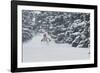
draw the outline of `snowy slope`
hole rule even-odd
[[[68,44],[57,44],[53,42],[53,40],[49,43],[48,44],[46,43],[41,42],[42,36],[43,35],[38,34],[40,35],[35,35],[37,36],[33,37],[33,39],[28,42],[23,44],[23,61],[26,62],[31,62],[46,61],[55,61],[60,60],[58,61],[65,60],[72,60],[85,59],[89,59],[89,53],[88,55],[89,48],[76,48],[72,47]]]

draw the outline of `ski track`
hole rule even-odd
[[[28,42],[24,43],[23,44],[23,62],[37,62],[41,61],[39,62],[44,61],[56,61],[71,60],[84,60],[89,59],[89,53],[88,55],[89,48],[79,48],[71,47],[71,45],[67,44],[57,44],[52,41],[49,43],[48,44],[46,43],[41,42],[42,36],[43,35],[38,35],[34,37],[33,38],[33,39]]]

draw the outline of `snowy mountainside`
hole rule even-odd
[[[23,43],[28,41],[29,40],[30,40],[34,37],[39,33],[44,33],[44,32],[48,33],[49,36],[53,39],[55,43],[64,44],[68,44],[72,46],[73,47],[85,48],[89,48],[90,46],[90,39],[89,41],[90,37],[90,14],[88,13],[83,13],[67,12],[62,12],[46,11],[41,11],[27,10],[23,10],[22,13],[22,30],[23,28],[22,35]]]
[[[49,42],[50,43],[42,42],[41,43],[42,35],[44,34],[39,34],[37,35],[28,42],[25,42],[23,45],[23,62],[38,62],[42,61],[40,62],[45,61],[56,61],[60,60],[58,61],[69,60],[81,60],[85,59],[83,60],[88,60],[89,58],[89,53],[88,55],[89,49],[90,48],[77,48],[71,47],[71,45],[64,43],[66,44],[58,44],[53,41]],[[53,40],[52,38],[51,40]]]

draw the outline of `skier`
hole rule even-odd
[[[52,40],[51,39],[47,37],[46,33],[43,35],[43,39],[42,37],[41,42],[45,42],[48,43]]]

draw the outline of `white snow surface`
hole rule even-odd
[[[56,44],[52,39],[51,42],[47,43],[45,42],[41,42],[42,36],[42,34],[39,34],[34,37],[33,38],[33,39],[25,43],[23,43],[23,62],[35,62],[50,61],[61,61],[65,60],[63,61],[68,60],[84,60],[89,59],[89,53],[88,55],[89,49],[90,48],[79,48],[71,47],[71,45],[67,44]]]

